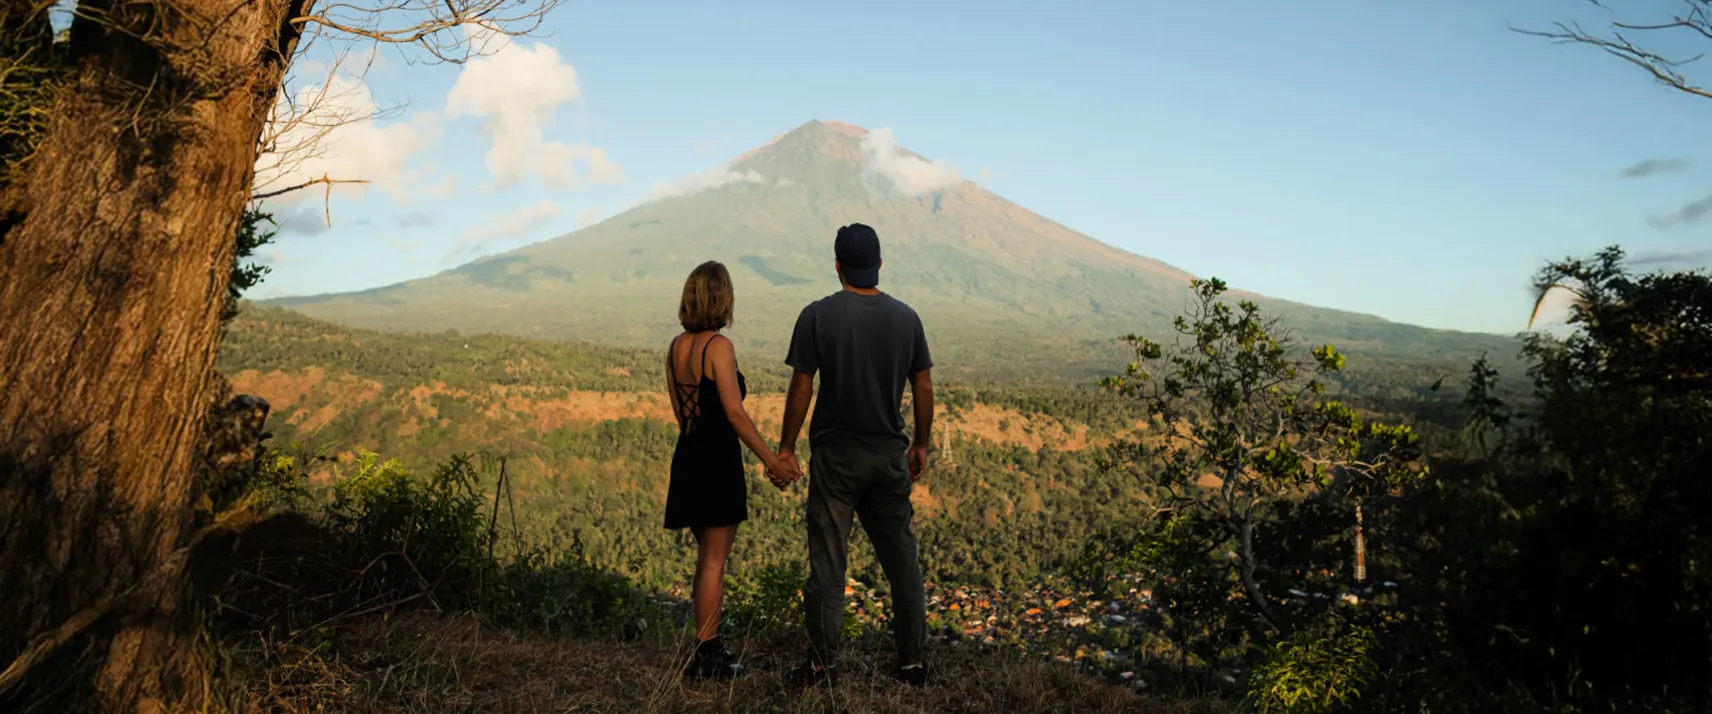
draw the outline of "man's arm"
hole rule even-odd
[[[794,478],[801,478],[801,468],[795,457],[796,442],[812,401],[814,376],[819,369],[819,356],[815,336],[816,324],[814,306],[812,303],[801,312],[793,330],[786,362],[794,371],[788,388],[778,455],[794,469]]]
[[[909,466],[912,480],[919,480],[925,470],[927,463],[927,454],[932,441],[932,424],[934,412],[934,401],[930,370],[924,370],[913,374],[910,378],[911,385],[915,427],[914,439],[909,452]]]
[[[911,347],[910,380],[914,407],[915,436],[908,453],[908,462],[912,481],[920,479],[926,469],[932,434],[932,424],[934,407],[930,371],[933,365],[928,343],[919,317],[915,317],[913,341]]]
[[[802,372],[795,372],[789,385],[783,419],[783,424],[780,442],[780,451],[794,453],[797,440],[813,398],[813,376]]]

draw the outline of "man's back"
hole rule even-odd
[[[843,289],[806,307],[798,318],[786,362],[799,373],[821,376],[817,403],[810,429],[811,447],[852,441],[876,449],[905,449],[909,442],[901,412],[901,397],[911,375],[930,370],[932,363],[920,318],[908,305],[884,293],[866,295]]]

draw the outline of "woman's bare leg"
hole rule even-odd
[[[737,525],[701,529],[694,532],[698,543],[697,569],[693,584],[692,597],[696,623],[698,641],[709,641],[718,635],[723,597],[724,574],[726,562],[733,545]]]

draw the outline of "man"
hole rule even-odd
[[[857,223],[840,228],[835,239],[835,266],[843,289],[804,308],[796,324],[786,361],[794,370],[788,394],[780,446],[781,461],[795,465],[795,443],[812,400],[815,375],[820,375],[819,400],[810,431],[811,456],[806,514],[810,573],[804,592],[806,622],[811,655],[794,676],[800,682],[833,681],[843,620],[848,546],[853,518],[858,515],[890,584],[899,679],[918,686],[924,684],[925,596],[912,523],[911,487],[924,474],[931,437],[933,406],[930,372],[932,364],[921,321],[909,306],[877,289],[881,259],[880,241],[872,227]],[[912,387],[915,421],[913,441],[906,435],[900,400],[906,383]]]

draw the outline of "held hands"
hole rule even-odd
[[[793,449],[781,449],[767,465],[767,476],[769,480],[776,488],[783,490],[796,481],[801,479],[803,474]]]

